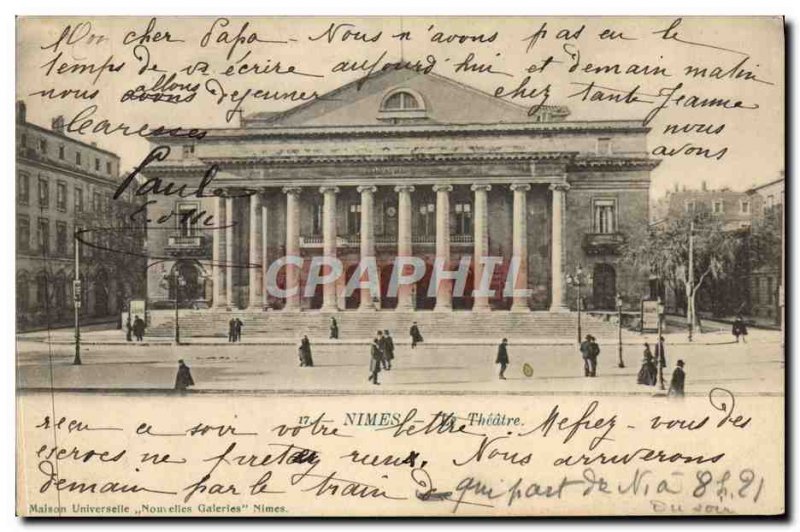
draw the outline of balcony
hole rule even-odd
[[[624,235],[620,233],[588,233],[584,235],[582,245],[585,253],[589,255],[612,255],[620,253],[620,249],[626,240]]]
[[[164,252],[173,257],[200,257],[209,255],[211,251],[209,239],[199,235],[195,236],[176,235],[168,237],[168,241]]]
[[[306,249],[323,248],[323,236],[319,235],[306,235],[300,237],[300,247]],[[359,234],[337,236],[337,248],[359,247],[361,239]],[[473,235],[451,235],[450,238],[451,245],[458,246],[465,246],[472,245],[474,240]],[[397,235],[375,235],[375,244],[378,246],[397,246]],[[436,241],[435,235],[412,235],[412,245],[435,245]]]

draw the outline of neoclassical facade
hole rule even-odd
[[[214,309],[262,309],[343,311],[349,309],[562,311],[577,306],[576,273],[580,267],[583,299],[587,308],[611,309],[618,292],[631,308],[647,293],[647,274],[620,260],[620,245],[647,230],[650,172],[658,163],[647,156],[646,128],[636,121],[570,121],[565,107],[544,107],[532,116],[521,107],[437,75],[391,70],[362,84],[350,83],[316,100],[280,113],[261,113],[245,117],[238,128],[212,130],[200,141],[164,137],[152,146],[169,146],[169,156],[146,167],[145,177],[196,187],[204,176],[214,175],[203,198],[153,195],[148,210],[148,299],[157,306],[173,298],[175,272],[180,273],[180,305]],[[389,290],[391,272],[399,257],[416,257],[426,265],[423,277],[394,294]],[[314,257],[334,257],[344,264],[338,281],[305,291]],[[376,261],[380,293],[358,290],[347,296],[345,283],[364,259]],[[277,297],[268,289],[270,264],[286,256],[302,256],[303,266],[290,264],[276,269],[275,284],[281,289],[300,288],[293,296]],[[443,282],[430,291],[431,276],[437,262],[450,271],[465,268],[464,282]],[[488,277],[493,296],[472,294],[483,276],[485,257],[500,257]],[[507,296],[506,282],[513,283],[517,295]]]

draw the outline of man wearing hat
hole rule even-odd
[[[507,339],[503,338],[498,348],[497,355],[495,363],[500,365],[499,379],[503,380],[507,380],[504,374],[509,363],[509,358],[507,348]]]
[[[676,368],[673,372],[670,387],[667,395],[674,395],[680,397],[684,397],[684,389],[685,379],[684,364],[684,360],[678,360]]]

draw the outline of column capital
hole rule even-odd
[[[566,192],[570,189],[570,185],[567,183],[554,183],[549,186],[549,190],[553,191]]]
[[[491,184],[478,183],[471,185],[470,190],[474,192],[479,191],[490,191],[492,187],[491,188]]]
[[[432,187],[434,192],[452,192],[453,188],[453,186],[449,184],[437,184]]]
[[[335,194],[339,193],[340,191],[339,187],[334,185],[326,185],[319,187],[319,191],[322,195],[326,193],[331,192]]]
[[[394,187],[394,191],[398,193],[403,192],[414,192],[415,190],[415,186],[413,185],[407,185],[403,184],[405,185],[398,185]]]
[[[298,195],[302,192],[302,188],[298,186],[287,186],[282,188],[283,193],[285,194]]]
[[[356,190],[360,193],[368,192],[370,193],[374,193],[377,191],[377,187],[373,185],[359,185]]]
[[[527,192],[531,190],[531,185],[527,183],[514,183],[509,186],[510,190],[515,191],[513,192],[520,191]]]

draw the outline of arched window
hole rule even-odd
[[[383,103],[382,110],[388,111],[409,110],[417,110],[423,107],[415,96],[406,91],[399,91],[388,96]]]

